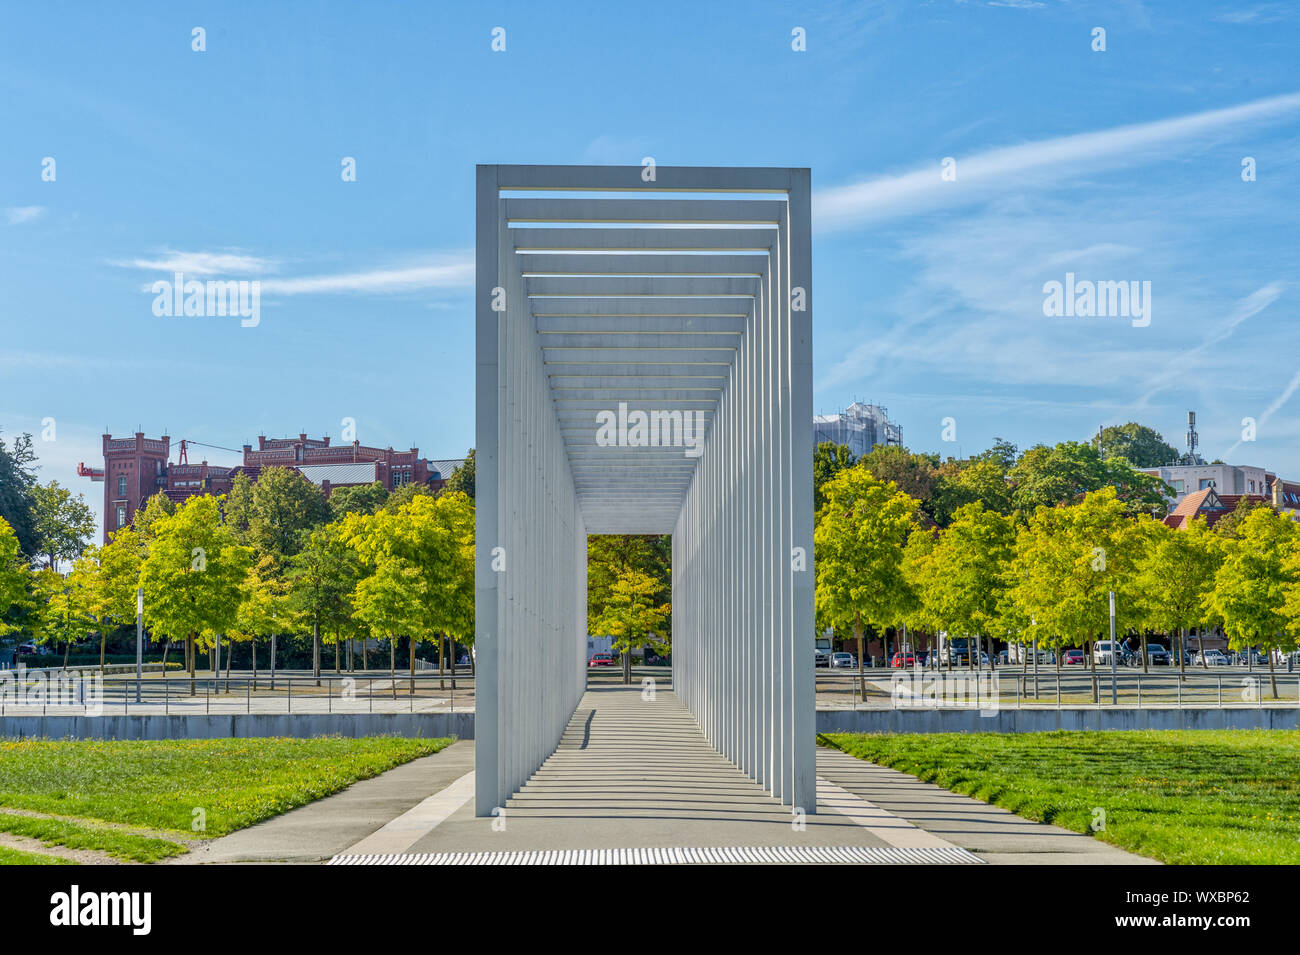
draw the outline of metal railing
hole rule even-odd
[[[229,676],[197,673],[193,681],[186,672],[159,674],[137,681],[133,675],[101,674],[93,672],[50,674],[28,671],[18,679],[16,670],[0,673],[0,716],[38,715],[203,714],[257,713],[261,714],[446,712],[473,710],[474,678],[467,668],[456,673],[418,670],[343,672],[322,672],[319,677],[301,671],[251,674],[247,671],[235,671]]]
[[[1300,673],[1280,669],[1271,673],[1265,668],[1248,669],[1245,665],[1187,669],[1183,674],[1174,666],[1166,672],[1121,668],[1114,672],[1099,666],[1095,672],[1087,667],[1040,668],[1036,676],[1032,669],[1004,665],[993,670],[912,668],[902,669],[868,668],[863,671],[866,693],[862,693],[858,670],[817,670],[817,706],[823,708],[915,709],[957,707],[1153,709],[1160,708],[1187,708],[1300,707]]]

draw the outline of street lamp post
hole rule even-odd
[[[1117,705],[1117,659],[1116,628],[1115,591],[1109,591],[1109,618],[1111,658],[1112,705]]]
[[[141,689],[143,654],[142,620],[143,610],[143,587],[137,587],[137,623],[136,700],[137,705],[141,703]]]

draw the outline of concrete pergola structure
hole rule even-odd
[[[815,812],[814,714],[810,174],[806,168],[625,167],[487,165],[477,167],[476,377],[476,813],[488,816],[517,790],[554,750],[586,687],[586,535],[609,533],[672,534],[673,687],[716,749],[787,805]],[[654,413],[670,434],[644,446],[632,426],[613,443],[599,425],[621,411]],[[689,446],[685,426],[698,415],[706,428],[699,447]]]

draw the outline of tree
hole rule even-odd
[[[990,662],[993,658],[992,635],[997,626],[1005,573],[1012,560],[1014,544],[1014,527],[1011,519],[985,509],[981,503],[975,502],[958,509],[951,525],[942,533],[931,555],[925,598],[932,620],[950,634],[960,634],[978,646],[981,637],[988,637]],[[971,660],[978,660],[977,653],[971,652]]]
[[[1251,511],[1241,522],[1238,535],[1225,541],[1223,560],[1214,577],[1214,586],[1207,599],[1208,608],[1220,616],[1231,648],[1241,651],[1257,645],[1267,649],[1273,698],[1278,699],[1273,650],[1293,650],[1296,646],[1294,631],[1288,633],[1292,618],[1287,614],[1288,598],[1293,595],[1297,580],[1295,558],[1298,531],[1296,523],[1288,516],[1276,513],[1270,508],[1259,508]]]
[[[1060,646],[1082,646],[1095,671],[1095,660],[1089,649],[1092,642],[1109,629],[1108,591],[1116,592],[1117,634],[1142,623],[1134,571],[1135,554],[1141,543],[1114,488],[1104,488],[1086,495],[1079,504],[1060,507],[1039,507],[1017,537],[1009,578],[1021,616],[1031,621],[1038,639]]]
[[[938,484],[938,455],[913,453],[906,448],[895,445],[876,445],[870,452],[859,459],[858,465],[865,468],[880,481],[894,483],[900,491],[916,499],[921,510],[930,515],[931,502]]]
[[[360,571],[356,554],[348,547],[343,524],[329,524],[310,532],[306,544],[289,559],[287,577],[290,587],[289,606],[312,628],[313,672],[318,681],[320,676],[320,650],[322,630],[334,630],[336,634],[347,622],[353,611],[351,595],[357,583]]]
[[[345,486],[333,490],[329,498],[329,505],[333,520],[338,521],[349,513],[374,514],[385,506],[389,497],[389,492],[380,481],[376,481],[365,485]]]
[[[293,621],[293,615],[288,598],[289,588],[274,557],[265,554],[250,566],[240,589],[240,598],[232,638],[247,640],[250,644],[253,687],[256,690],[257,672],[256,639],[287,632]]]
[[[11,446],[0,437],[0,517],[10,526],[18,541],[20,553],[30,561],[40,553],[34,506],[33,491],[36,484],[35,473],[35,457],[31,434],[24,434],[14,438]]]
[[[824,503],[823,486],[841,471],[853,465],[854,461],[851,449],[847,446],[828,441],[818,444],[814,451],[813,472],[814,496],[814,512],[819,511]]]
[[[12,606],[22,601],[26,588],[26,576],[24,572],[24,563],[21,559],[19,541],[9,522],[0,516],[0,617]]]
[[[407,504],[417,497],[433,495],[427,485],[422,484],[410,483],[397,488],[391,492],[383,510],[394,511]]]
[[[624,654],[625,661],[629,661],[633,649],[653,644],[658,652],[666,652],[668,643],[659,636],[659,630],[671,616],[671,604],[658,602],[659,582],[649,575],[635,570],[623,570],[611,586],[609,598],[595,624],[596,631],[614,636],[614,648]],[[625,662],[623,676],[625,684],[631,684],[630,665]]]
[[[1090,443],[1093,448],[1099,450],[1104,459],[1123,458],[1138,468],[1155,468],[1177,462],[1179,455],[1177,449],[1165,442],[1161,435],[1152,429],[1134,422],[1129,422],[1120,426],[1110,426],[1102,428],[1100,436],[1100,447],[1097,435],[1093,437]]]
[[[177,505],[163,491],[158,491],[147,499],[144,507],[136,510],[133,520],[133,527],[145,543],[152,540],[157,522],[176,513]]]
[[[938,479],[932,501],[932,516],[939,525],[945,527],[950,524],[957,510],[966,505],[979,501],[987,510],[1006,515],[1013,513],[1012,490],[1005,470],[997,459],[986,457],[977,457],[965,461],[949,460],[938,468]]]
[[[99,562],[93,594],[93,602],[95,614],[100,623],[100,663],[102,671],[105,664],[106,642],[109,628],[123,626],[134,620],[136,614],[137,594],[145,552],[142,537],[132,528],[123,528],[114,532],[109,543],[101,548],[92,549]]]
[[[877,480],[861,463],[841,472],[824,487],[827,501],[818,515],[815,531],[816,565],[815,603],[820,617],[838,628],[852,629],[858,648],[860,692],[864,698],[863,623],[883,629],[900,621],[912,597],[903,570],[904,547],[914,526],[918,500],[900,491],[894,483]]]
[[[253,483],[246,472],[240,470],[233,478],[231,488],[222,501],[222,508],[225,522],[240,543],[248,545],[251,527],[256,511],[253,493]]]
[[[1163,514],[1172,490],[1159,479],[1134,469],[1126,459],[1118,457],[1103,460],[1092,446],[1075,442],[1063,442],[1052,447],[1038,445],[1025,452],[1009,474],[1013,486],[1012,503],[1021,516],[1028,517],[1036,508],[1078,503],[1088,493],[1109,487],[1114,490],[1126,513]]]
[[[1221,538],[1234,538],[1239,537],[1242,524],[1252,511],[1263,508],[1271,509],[1265,501],[1251,498],[1243,495],[1238,500],[1234,509],[1221,517],[1215,524],[1213,529]]]
[[[45,485],[35,484],[32,489],[37,545],[49,568],[54,569],[59,561],[70,561],[79,555],[95,532],[96,526],[94,515],[81,494],[75,496],[55,480]]]
[[[195,648],[198,637],[227,632],[234,626],[241,599],[241,588],[252,560],[252,549],[238,544],[232,531],[222,523],[217,500],[209,495],[192,497],[178,506],[172,515],[160,518],[152,527],[153,537],[139,577],[145,592],[145,621],[152,632],[172,638],[183,636],[186,642],[191,694],[195,693]]]
[[[456,468],[447,480],[444,491],[453,493],[458,492],[466,494],[471,500],[475,497],[475,486],[476,468],[475,449],[469,449],[465,458],[461,465]]]
[[[588,535],[587,628],[591,635],[613,636],[600,630],[599,621],[615,598],[614,584],[621,578],[632,573],[640,573],[656,582],[654,596],[661,604],[669,601],[671,593],[671,537],[664,535],[628,535]],[[662,623],[663,631],[660,637],[666,644],[671,642],[671,617]],[[630,652],[622,660],[625,679],[630,679]]]
[[[1136,591],[1146,627],[1170,633],[1171,641],[1177,639],[1176,649],[1181,671],[1185,673],[1186,637],[1190,628],[1197,628],[1204,665],[1203,631],[1208,611],[1206,606],[1222,556],[1217,539],[1203,518],[1196,518],[1184,530],[1175,530],[1159,522],[1152,522],[1137,561]]]
[[[330,519],[330,508],[320,489],[310,482],[295,468],[269,467],[262,470],[252,489],[252,511],[248,523],[247,541],[261,554],[269,554],[282,561],[297,554],[308,539],[307,534]]]

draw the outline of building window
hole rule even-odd
[[[117,528],[122,528],[126,526],[126,516],[127,510],[124,505],[119,505],[117,508]]]
[[[1203,490],[1203,489],[1215,487],[1215,479],[1200,479],[1199,484],[1199,489]]]
[[[125,476],[119,476],[117,480],[117,497],[125,497],[127,492],[127,480]]]
[[[1181,479],[1172,481],[1172,485],[1176,493],[1180,495],[1184,492],[1184,481]]]
[[[411,483],[412,473],[408,470],[395,470],[392,475],[393,487],[399,487]]]

